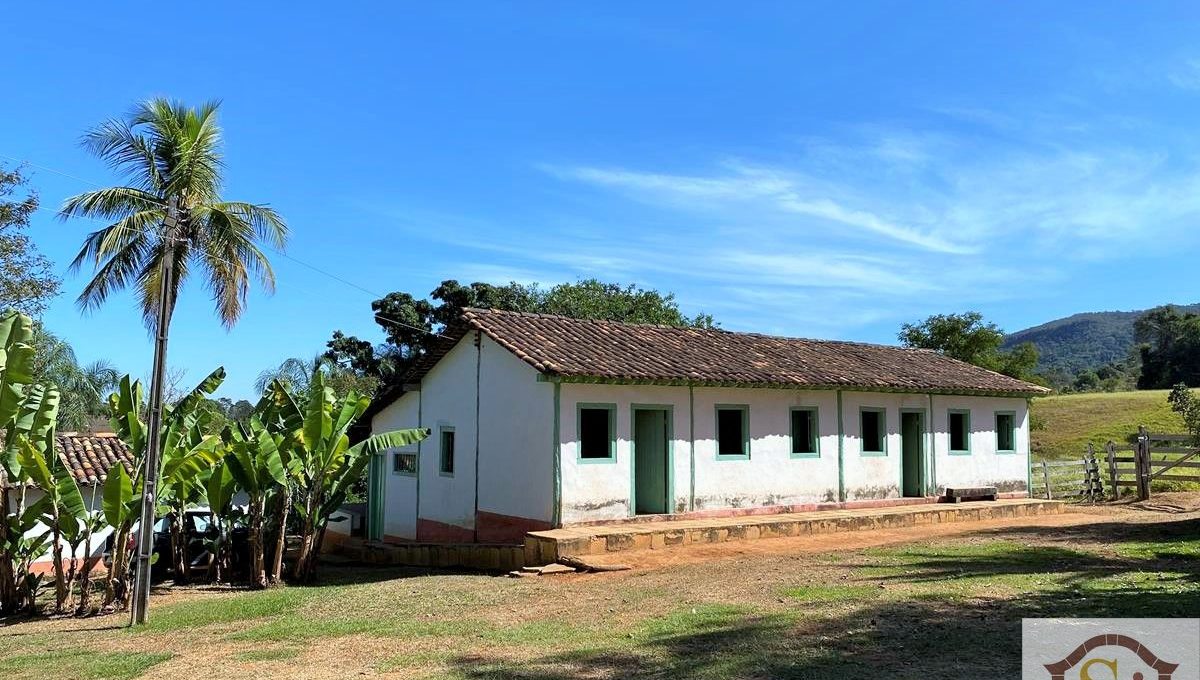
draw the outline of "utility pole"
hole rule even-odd
[[[132,624],[138,625],[146,623],[150,590],[151,570],[156,514],[158,480],[161,456],[161,435],[167,340],[173,305],[171,284],[174,277],[174,258],[178,217],[178,199],[173,196],[169,200],[166,217],[163,222],[160,237],[163,249],[163,256],[160,271],[158,316],[155,331],[155,348],[152,372],[147,444],[144,466],[141,514],[138,532],[138,550],[132,606]]]

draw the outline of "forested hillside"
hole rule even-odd
[[[1040,354],[1039,371],[1057,371],[1074,374],[1082,370],[1094,370],[1106,364],[1125,359],[1134,345],[1133,323],[1147,310],[1080,313],[1006,335],[1003,347],[1007,349],[1024,342],[1034,342]],[[1178,306],[1181,311],[1200,313],[1200,304]]]

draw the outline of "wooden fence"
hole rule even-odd
[[[1031,495],[1049,498],[1098,501],[1105,496],[1104,484],[1108,485],[1108,496],[1115,500],[1125,488],[1133,489],[1141,501],[1150,498],[1153,481],[1167,481],[1200,483],[1200,449],[1191,435],[1149,433],[1143,426],[1139,431],[1134,444],[1119,445],[1109,440],[1100,453],[1090,444],[1080,459],[1036,462],[1031,469]]]

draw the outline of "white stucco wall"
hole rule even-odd
[[[103,489],[98,486],[80,486],[80,491],[87,509],[92,512],[100,512],[102,508]],[[105,542],[112,531],[110,527],[104,527],[92,535],[90,557],[99,557],[103,554]],[[32,488],[26,488],[25,507],[29,507],[42,498],[42,491]],[[45,525],[39,523],[24,535],[32,537],[44,534],[49,530]],[[47,542],[46,553],[34,562],[38,563],[51,563],[53,559],[51,543]],[[12,489],[10,495],[12,506],[9,511],[15,511],[19,498],[20,493],[19,489]],[[68,559],[72,557],[70,544],[64,540],[60,542],[64,559]],[[73,557],[80,559],[84,558],[84,547],[81,542],[78,551]]]
[[[837,419],[836,394],[831,391],[808,391],[761,389],[695,388],[696,484],[696,510],[836,502],[838,489],[837,456]],[[750,440],[749,460],[718,458],[716,442],[716,410],[718,405],[747,405]],[[792,407],[816,407],[818,411],[819,458],[792,458],[790,451],[790,420]]]
[[[421,445],[412,445],[396,449],[389,449],[384,455],[383,513],[384,535],[412,540],[416,537],[417,504],[417,476],[393,472],[392,455],[397,452],[417,453]],[[377,433],[400,429],[420,427],[420,393],[409,391],[377,413],[372,420],[372,431]]]
[[[549,523],[553,518],[554,475],[553,470],[553,384],[537,381],[538,371],[484,335],[481,342],[479,430],[481,434],[479,468],[480,472],[479,507],[481,511],[519,518],[531,519]]]
[[[653,404],[673,407],[673,496],[675,512],[825,503],[838,501],[838,411],[836,390],[814,391],[694,387],[691,406],[687,387],[562,384],[560,400],[563,523],[630,517],[632,458],[632,404]],[[997,486],[1001,492],[1024,492],[1029,449],[1028,416],[1025,399],[935,395],[931,414],[930,395],[842,391],[844,489],[847,502],[901,498],[901,413],[909,411],[922,413],[922,479],[928,488],[932,479],[939,493],[946,486]],[[616,406],[616,462],[582,462],[578,459],[577,409],[580,403]],[[751,453],[747,460],[716,457],[716,405],[747,406]],[[818,415],[818,457],[793,457],[790,452],[790,413],[796,407],[816,407]],[[863,452],[861,433],[862,409],[884,409],[887,447],[884,455]],[[948,409],[971,410],[971,455],[949,454]],[[997,410],[1015,413],[1016,453],[997,454],[994,423]],[[694,427],[695,486],[693,507],[690,495],[690,427]]]
[[[421,381],[421,426],[432,429],[431,437],[421,443],[418,470],[420,486],[418,518],[467,529],[474,529],[476,431],[475,426],[477,349],[474,342],[474,334],[469,334],[452,349]],[[452,476],[440,473],[440,430],[446,427],[454,428],[455,436],[455,468]]]
[[[1029,412],[1026,400],[1019,398],[933,396],[934,424],[936,447],[936,480],[939,493],[947,486],[995,486],[1002,492],[1017,492],[1026,491],[1030,447],[1029,438]],[[970,454],[949,454],[948,421],[950,409],[970,411]],[[1015,413],[1015,453],[997,453],[997,441],[995,429],[995,415],[998,410]]]

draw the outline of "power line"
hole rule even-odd
[[[345,285],[378,298],[386,297],[385,295],[367,288],[345,278],[287,254],[283,251],[267,244],[262,244],[266,249],[280,256]],[[412,330],[438,338],[446,338],[442,334],[423,328],[374,312],[372,317]],[[84,215],[76,215],[60,210],[39,206],[34,212],[45,212],[66,218],[78,218],[112,226],[108,221]],[[87,180],[43,166],[14,158],[0,153],[0,158],[4,158],[61,175],[97,187],[102,186]],[[150,234],[163,238],[162,234],[155,230],[135,227],[122,227],[122,229]],[[231,261],[217,258],[221,262],[235,267],[240,265]],[[176,239],[181,242],[187,239]]]

